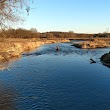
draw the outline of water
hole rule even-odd
[[[102,65],[99,58],[105,53],[110,51],[110,48],[98,49],[78,49],[72,46],[71,47],[71,43],[61,43],[57,44],[51,44],[42,46],[36,50],[32,51],[33,52],[24,53],[22,58],[12,64],[10,68],[3,71],[0,71],[0,110],[110,110],[110,68],[107,67]],[[90,58],[94,59],[97,63],[91,64],[90,62]],[[55,49],[56,45],[60,47],[60,51],[56,51]]]

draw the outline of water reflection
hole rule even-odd
[[[19,60],[21,58],[11,58],[7,61],[0,62],[0,70],[2,70],[2,71],[6,69],[9,71],[10,71],[10,67],[11,68],[13,63]]]

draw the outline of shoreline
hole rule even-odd
[[[87,49],[92,49],[101,48],[110,47],[110,42],[108,42],[103,40],[97,39],[93,39],[95,40],[90,41],[76,42],[71,46],[73,46],[78,48]]]
[[[0,49],[0,70],[3,70],[7,68],[6,64],[4,64],[10,62],[10,60],[16,59],[16,60],[20,58],[21,56],[22,58],[22,53],[28,51],[30,51],[39,47],[45,44],[60,43],[66,42],[70,42],[70,40],[66,39],[56,39],[50,40],[44,39],[46,40],[41,39],[37,40],[36,38],[32,39],[17,39],[11,38],[13,39],[5,39],[4,41],[0,41],[1,48]],[[102,64],[106,66],[110,67],[110,63],[106,62],[105,62],[102,60],[101,59]],[[101,58],[103,56],[102,54]],[[107,57],[106,55],[105,59]]]
[[[14,41],[0,42],[1,47],[0,52],[0,62],[4,62],[9,60],[11,58],[17,57],[21,57],[22,53],[26,51],[33,50],[31,49],[37,48],[45,44],[59,43],[64,42],[69,42],[69,40],[65,39],[59,39],[51,40],[47,40],[43,41],[45,40],[41,40],[37,41],[36,39],[29,39],[29,41],[28,41],[24,39],[21,40],[23,41]]]

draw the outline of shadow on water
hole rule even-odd
[[[15,110],[15,104],[13,98],[14,100],[15,94],[13,89],[11,89],[11,87],[7,89],[4,84],[0,82],[0,110]]]
[[[2,71],[7,69],[9,71],[11,70],[9,69],[13,63],[19,60],[19,58],[12,58],[7,61],[1,62],[0,63],[0,72],[2,69]]]

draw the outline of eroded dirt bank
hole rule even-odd
[[[0,61],[6,61],[13,57],[20,57],[23,52],[36,48],[44,44],[54,43],[61,42],[68,42],[70,41],[65,39],[61,39],[57,40],[59,39],[53,40],[44,40],[46,41],[43,40],[39,41],[41,40],[38,41],[34,39],[28,40],[23,39],[25,40],[22,39],[21,41],[19,40],[16,41],[12,39],[10,42],[10,40],[2,41],[0,43]]]
[[[90,49],[101,48],[110,47],[110,41],[108,41],[97,39],[95,39],[91,41],[77,42],[72,45],[78,48],[86,49]]]

